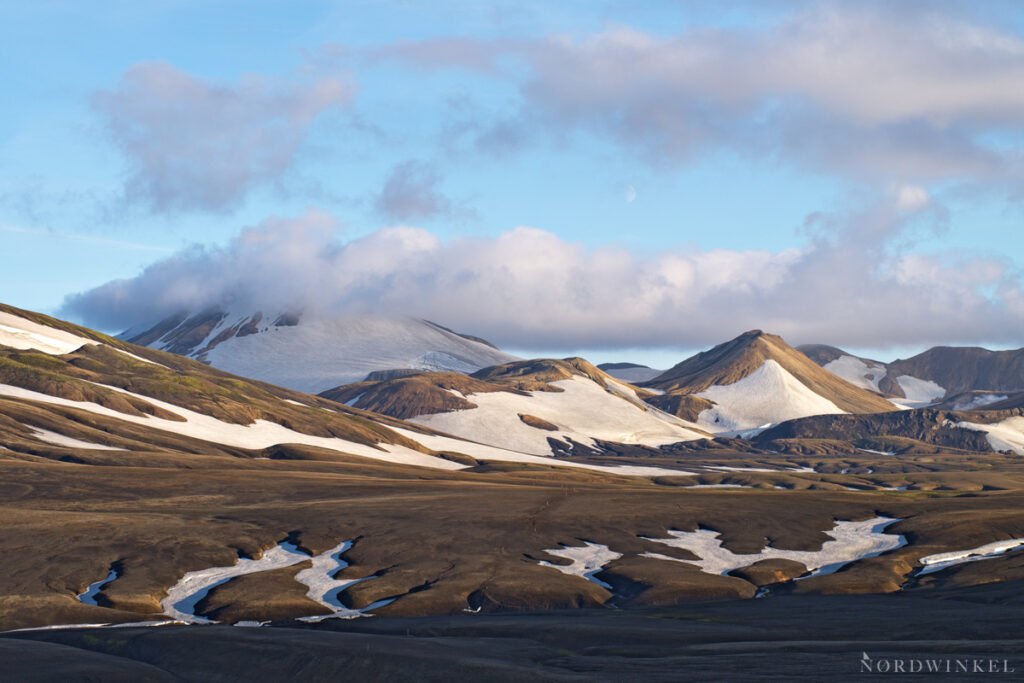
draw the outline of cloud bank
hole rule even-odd
[[[942,6],[913,3],[814,3],[760,29],[698,27],[673,35],[658,35],[621,25],[580,37],[557,36],[521,41],[450,38],[396,44],[372,51],[374,60],[392,60],[419,69],[470,69],[492,78],[499,74],[518,84],[521,100],[519,113],[479,130],[469,128],[475,145],[491,150],[494,140],[522,142],[542,131],[564,138],[582,130],[614,141],[656,164],[682,164],[713,147],[775,157],[831,173],[875,181],[924,182],[955,178],[1013,181],[1022,175],[1019,137],[1024,127],[1024,40],[996,27],[974,23]],[[503,67],[512,57],[521,67]]]
[[[251,74],[234,84],[222,84],[199,78],[163,62],[145,62],[129,68],[115,88],[94,94],[93,107],[101,116],[112,139],[126,157],[130,169],[124,188],[125,198],[159,212],[197,209],[225,210],[239,203],[255,187],[274,183],[291,166],[315,119],[325,110],[348,103],[354,91],[339,78],[329,77],[307,82],[297,79],[284,83]]]
[[[536,228],[518,227],[494,238],[464,237],[443,241],[429,231],[413,227],[391,227],[348,241],[340,240],[338,223],[332,215],[314,209],[297,218],[273,218],[243,231],[224,248],[192,247],[155,263],[134,279],[113,281],[66,299],[62,313],[104,329],[122,329],[182,311],[227,305],[264,309],[303,308],[310,312],[368,312],[412,314],[515,348],[532,349],[696,347],[718,343],[754,327],[781,334],[793,343],[819,342],[853,346],[928,345],[939,343],[1018,342],[1024,335],[1024,298],[1018,273],[1002,259],[912,253],[901,248],[916,220],[929,210],[920,194],[897,193],[849,218],[819,214],[807,219],[808,244],[800,249],[779,252],[675,249],[643,254],[614,244],[591,249]]]

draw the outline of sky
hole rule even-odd
[[[831,343],[887,361],[940,343],[1024,347],[1024,6],[1013,2],[717,2],[596,0],[551,2],[261,1],[41,2],[0,4],[0,301],[115,332],[178,312],[217,305],[416,315],[492,341],[522,356],[581,354],[594,361],[631,360],[665,368],[687,354],[758,327],[794,343]]]

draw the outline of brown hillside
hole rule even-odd
[[[903,396],[903,392],[895,381],[898,377],[906,375],[935,382],[946,389],[946,396],[974,390],[1006,391],[1011,392],[1024,390],[1024,349],[1004,351],[992,351],[977,347],[935,347],[908,359],[898,360],[888,364],[888,374],[880,384],[881,390]]]
[[[448,372],[424,372],[402,377],[375,382],[365,381],[342,386],[322,392],[320,396],[339,403],[346,403],[363,410],[369,410],[400,419],[408,419],[421,415],[455,411],[475,408],[476,404],[451,392],[457,392],[465,396],[476,393],[486,393],[500,391],[516,391],[509,387],[481,380],[458,373]]]
[[[696,394],[713,385],[726,385],[735,383],[759,369],[768,360],[774,360],[811,390],[833,402],[842,410],[853,413],[869,413],[886,412],[896,409],[893,405],[878,395],[855,386],[825,370],[805,355],[787,344],[781,337],[753,329],[730,341],[698,354],[678,364],[661,375],[643,384],[663,391],[667,394]]]
[[[523,394],[528,391],[543,391],[558,392],[562,390],[551,383],[579,376],[586,377],[607,388],[607,380],[618,382],[582,358],[562,359],[538,359],[514,362],[485,368],[470,376],[449,372],[417,372],[379,381],[365,381],[342,386],[322,392],[320,396],[339,403],[350,403],[354,407],[379,413],[401,419],[410,419],[416,416],[476,408],[476,404],[466,398],[474,394],[500,391]]]

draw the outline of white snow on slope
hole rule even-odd
[[[943,387],[932,381],[919,379],[909,375],[902,375],[895,380],[903,391],[907,401],[912,403],[923,404],[935,402],[945,396],[946,391]]]
[[[0,345],[22,350],[33,349],[52,355],[61,355],[73,352],[86,344],[98,344],[98,342],[31,321],[27,319],[4,312],[0,312]]]
[[[1024,546],[1024,538],[1018,538],[994,542],[971,549],[934,554],[923,557],[918,560],[925,566],[918,572],[917,576],[933,573],[955,565],[994,558],[1006,553]]]
[[[531,455],[487,445],[440,435],[429,435],[393,427],[389,427],[395,432],[417,441],[429,449],[437,451],[455,451],[484,461],[496,461],[515,462],[551,466],[584,469],[622,476],[683,476],[694,475],[694,472],[658,467],[630,465],[614,466],[606,466],[567,461],[549,456]]]
[[[627,444],[639,444],[653,446],[705,438],[702,434],[687,428],[688,423],[653,409],[646,409],[625,398],[614,395],[588,378],[575,377],[551,383],[564,390],[560,392],[534,391],[526,396],[503,392],[473,394],[470,399],[478,408],[419,416],[409,420],[443,432],[500,448],[535,455],[552,455],[548,437],[564,440],[569,438],[586,445],[592,445],[595,439]],[[558,431],[548,431],[529,426],[519,419],[518,414],[529,414],[557,425]],[[633,393],[620,384],[619,391]]]
[[[32,427],[33,435],[38,439],[56,445],[72,448],[76,448],[97,450],[120,451],[125,449],[105,445],[88,442],[77,439],[48,430],[40,428]]]
[[[6,346],[20,350],[32,349],[51,355],[62,355],[76,351],[85,345],[104,345],[134,359],[155,365],[159,364],[126,351],[58,329],[40,324],[27,319],[4,312],[0,312],[0,346]]]
[[[560,565],[545,561],[540,561],[539,565],[553,568],[569,575],[582,577],[607,589],[612,590],[610,585],[594,576],[603,569],[605,565],[621,557],[621,553],[609,550],[608,546],[589,542],[585,542],[583,547],[565,546],[558,548],[544,550],[550,555],[570,560],[573,564],[567,565]]]
[[[75,401],[12,386],[0,384],[0,395],[83,409],[89,412],[159,430],[221,444],[251,449],[260,449],[279,444],[291,443],[317,446],[344,453],[398,463],[444,469],[463,469],[463,465],[415,451],[406,447],[392,444],[379,444],[384,450],[338,438],[306,435],[265,420],[258,420],[249,425],[230,424],[206,415],[148,397],[104,385],[98,385],[141,399],[185,418],[187,422],[178,422],[150,416],[138,416],[128,415],[87,401]]]
[[[769,359],[757,371],[730,385],[712,385],[696,396],[712,400],[716,405],[699,413],[697,422],[702,428],[719,433],[756,429],[791,419],[815,415],[844,413],[834,403],[812,391],[774,360]]]
[[[167,595],[161,602],[164,614],[175,620],[192,624],[203,623],[208,624],[217,622],[194,614],[195,607],[213,588],[239,576],[291,566],[311,559],[309,555],[301,552],[292,544],[284,542],[264,552],[260,559],[241,558],[235,565],[228,567],[215,567],[186,573],[178,582],[167,591]]]
[[[655,553],[643,553],[642,556],[697,565],[705,572],[713,574],[723,574],[768,559],[786,559],[802,563],[813,576],[833,573],[845,565],[858,560],[875,556],[906,545],[905,537],[882,533],[886,527],[900,520],[895,518],[878,517],[863,521],[838,521],[833,528],[825,533],[833,539],[826,541],[818,551],[805,551],[783,550],[765,546],[758,554],[735,554],[722,546],[719,532],[703,529],[692,532],[669,530],[670,538],[660,539],[646,538],[652,541],[687,550],[698,556],[700,560],[684,560]]]
[[[319,437],[299,433],[272,422],[261,420],[249,425],[240,425],[223,422],[212,417],[154,399],[105,385],[99,385],[143,400],[186,418],[187,422],[178,422],[150,416],[136,416],[124,414],[94,403],[65,399],[0,383],[0,395],[77,408],[96,414],[173,433],[231,446],[253,449],[260,449],[279,444],[292,443],[323,447],[343,453],[396,463],[451,470],[465,469],[465,465],[419,452],[403,446],[383,443],[377,448],[333,437]],[[488,460],[527,462],[552,466],[588,469],[624,476],[642,476],[687,475],[693,473],[666,468],[637,466],[605,466],[568,462],[550,457],[539,457],[448,437],[431,435],[390,427],[393,431],[417,441],[429,449],[453,451]]]
[[[425,321],[406,317],[390,317],[370,315],[318,318],[310,314],[301,317],[299,324],[292,326],[273,326],[276,316],[263,317],[259,333],[227,339],[219,344],[205,357],[213,366],[229,372],[309,393],[317,393],[340,385],[361,381],[372,371],[404,368],[469,372],[485,367],[517,360],[514,356],[443,330]],[[198,352],[221,331],[252,315],[231,313],[194,350]],[[159,339],[152,346],[163,349],[168,343]]]
[[[880,365],[870,365],[858,358],[848,355],[844,355],[823,366],[824,369],[859,387],[876,392],[880,391],[879,382],[887,373],[886,368]]]
[[[985,433],[987,441],[995,451],[1011,451],[1019,455],[1024,454],[1024,416],[1015,416],[993,424],[984,424],[965,421],[957,422],[954,426]]]

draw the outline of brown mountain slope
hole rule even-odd
[[[366,381],[345,385],[321,392],[320,396],[330,400],[401,419],[407,419],[422,415],[476,408],[475,404],[463,397],[472,394],[517,390],[457,373],[443,372],[424,372],[380,381]]]
[[[888,373],[880,384],[881,390],[899,395],[904,395],[896,380],[905,375],[937,383],[946,390],[946,396],[973,390],[1006,391],[1012,392],[1024,390],[1024,349],[1001,351],[992,351],[977,347],[935,347],[908,359],[899,359],[887,365]]]
[[[831,401],[842,410],[852,413],[866,413],[887,412],[896,408],[880,396],[856,386],[826,371],[805,355],[787,344],[781,337],[754,330],[745,333],[734,339],[685,360],[642,386],[652,387],[671,395],[683,395],[700,393],[711,386],[733,384],[761,368],[767,360],[773,360],[814,392]]]

